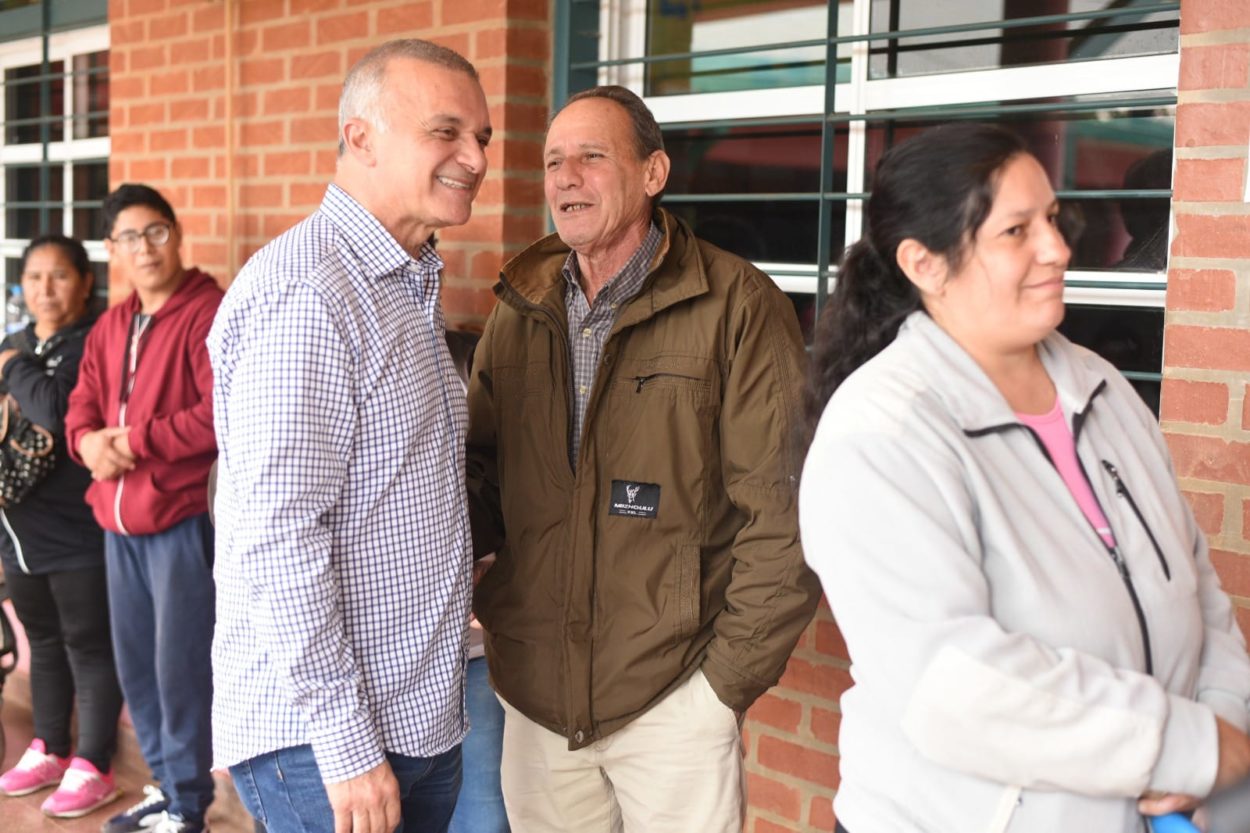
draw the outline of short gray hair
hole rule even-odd
[[[476,68],[466,59],[454,50],[425,40],[411,38],[391,40],[372,49],[357,61],[349,71],[344,83],[339,102],[338,121],[339,141],[338,152],[341,157],[346,149],[341,136],[347,120],[361,117],[371,123],[378,131],[384,132],[390,128],[382,103],[386,70],[392,60],[401,58],[425,62],[464,73],[475,81],[480,81]]]

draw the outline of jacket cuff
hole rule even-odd
[[[131,426],[127,438],[132,452],[137,459],[149,457],[151,451],[149,443],[149,422],[143,422]]]
[[[1218,741],[1214,715],[1208,706],[1174,695],[1168,695],[1170,710],[1163,728],[1159,755],[1150,778],[1149,790],[1187,795],[1203,798],[1209,795],[1214,785],[1218,766]]]
[[[1247,710],[1247,705],[1245,701],[1231,692],[1212,689],[1199,693],[1198,702],[1209,707],[1215,714],[1215,716],[1224,720],[1245,734],[1250,726],[1250,714]]]
[[[737,712],[744,712],[771,686],[744,675],[733,666],[719,660],[710,651],[701,666],[707,681],[722,703]]]
[[[89,433],[90,429],[83,427],[77,427],[71,428],[67,427],[65,431],[66,445],[70,459],[80,466],[86,467],[86,465],[79,452],[78,445],[84,435]]]

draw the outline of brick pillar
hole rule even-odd
[[[1242,630],[1250,633],[1250,261],[1250,209],[1244,201],[1250,133],[1250,8],[1241,0],[1186,0],[1181,9],[1181,64],[1176,128],[1175,229],[1168,285],[1161,418],[1181,482],[1210,541],[1213,560],[1227,591],[1234,597]]]
[[[836,743],[840,719],[838,699],[852,685],[846,648],[826,603],[822,601],[814,620],[800,640],[778,685],[765,694],[748,712],[744,737],[748,778],[748,812],[747,833],[827,833],[834,828],[832,802],[839,780]]]
[[[447,262],[445,305],[452,324],[480,323],[494,300],[489,291],[503,258],[542,233],[541,140],[546,118],[550,56],[549,0],[189,0],[114,0],[110,1],[112,153],[109,182],[144,181],[167,193],[185,228],[184,260],[212,272],[225,285],[249,255],[315,209],[335,169],[338,97],[344,73],[368,49],[393,37],[424,37],[455,49],[474,62],[481,74],[496,135],[487,154],[490,167],[470,225],[441,233],[441,250]],[[115,280],[109,289],[115,299],[129,291]]]

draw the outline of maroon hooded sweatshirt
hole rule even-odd
[[[128,345],[140,303],[136,293],[103,314],[87,337],[76,386],[70,395],[65,427],[70,456],[81,465],[78,446],[83,434],[105,427],[125,425],[131,428],[128,438],[137,463],[134,469],[113,480],[93,482],[85,495],[97,522],[106,530],[131,535],[159,533],[191,516],[207,512],[207,475],[217,453],[212,418],[212,374],[205,342],[223,293],[211,276],[191,267],[177,290],[154,315],[140,336],[136,357],[132,362]]]

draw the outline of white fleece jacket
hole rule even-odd
[[[1176,483],[1167,450],[1154,417],[1112,365],[1055,333],[1038,346],[1076,440],[1079,458],[1116,537],[1119,553],[1108,552],[1036,440],[972,359],[923,312],[908,318],[895,342],[842,384],[823,415],[803,472],[799,515],[806,558],[821,579],[849,649],[854,686],[841,697],[841,784],[834,808],[849,833],[1117,833],[1144,830],[1134,799],[1148,789],[1205,795],[1214,783],[1217,756],[1215,714],[1244,729],[1250,721],[1250,659],[1194,518]]]

